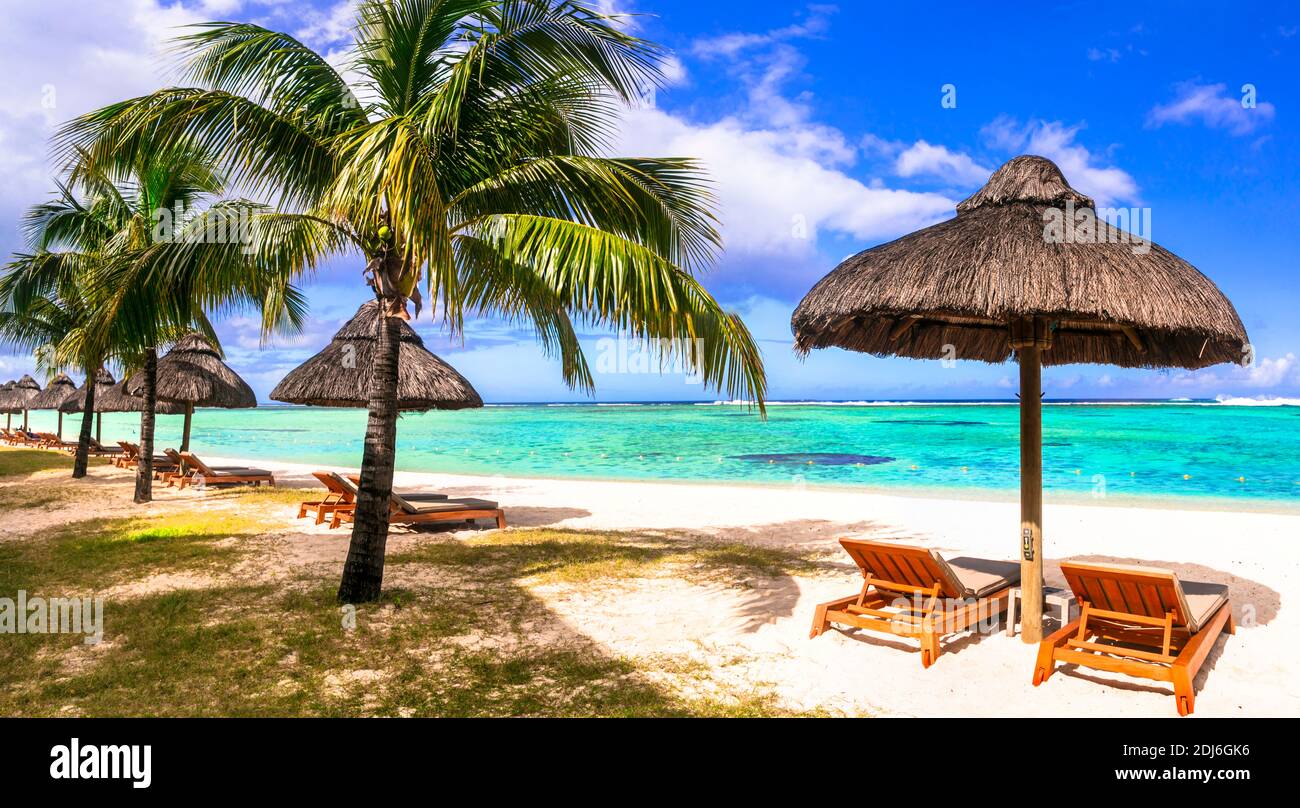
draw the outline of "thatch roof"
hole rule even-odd
[[[197,407],[246,408],[256,407],[256,397],[249,385],[224,363],[220,354],[202,334],[192,333],[181,339],[157,364],[157,398],[161,401],[179,402]],[[127,393],[138,396],[143,386],[143,378],[138,374],[128,382]]]
[[[41,391],[40,385],[29,375],[25,375],[16,382],[8,383],[0,393],[0,408],[16,412],[31,408],[30,403]]]
[[[96,391],[96,412],[140,412],[144,410],[144,397],[130,394],[126,391],[131,380],[125,380],[117,384]],[[186,408],[184,404],[175,402],[164,401],[160,399],[155,402],[154,412],[158,414],[183,414]]]
[[[7,407],[6,400],[16,384],[15,380],[9,380],[0,386],[0,414],[9,413],[21,412],[21,410],[13,410]]]
[[[1026,317],[1043,317],[1053,330],[1051,348],[1042,353],[1043,364],[1102,363],[1130,367],[1198,367],[1241,360],[1248,336],[1234,308],[1212,281],[1173,253],[1093,217],[1096,237],[1085,243],[1048,238],[1048,222],[1069,223],[1072,208],[1078,220],[1095,211],[1092,200],[1071,188],[1055,163],[1038,156],[1020,156],[999,168],[984,187],[957,207],[958,216],[850,257],[817,284],[793,312],[792,323],[797,351],[835,346],[882,356],[971,359],[997,363],[1012,357],[1008,324]]]
[[[76,384],[71,378],[64,374],[60,373],[29,403],[28,410],[55,410],[70,396],[76,393]]]
[[[377,343],[378,309],[376,301],[367,301],[322,351],[288,374],[271,393],[271,399],[290,403],[332,407],[363,408],[368,406],[368,390],[375,347]],[[426,411],[432,409],[463,409],[483,406],[481,398],[468,381],[451,366],[425,348],[422,339],[406,322],[402,320],[399,351],[398,408],[404,411]]]
[[[96,398],[94,412],[104,412],[101,394],[116,383],[112,373],[102,367],[97,373],[95,378],[96,386]],[[82,412],[84,407],[87,389],[85,383],[80,387],[59,406],[59,410],[66,413]]]

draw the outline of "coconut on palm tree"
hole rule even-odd
[[[532,326],[545,350],[561,359],[564,380],[585,390],[594,384],[577,335],[578,325],[618,329],[685,360],[711,385],[762,403],[766,387],[759,350],[740,319],[717,304],[695,276],[712,262],[720,243],[705,176],[693,160],[604,157],[620,108],[659,82],[663,50],[624,31],[617,20],[578,3],[547,0],[364,0],[359,7],[349,64],[344,70],[289,35],[246,23],[207,23],[179,40],[188,86],[170,88],[85,115],[59,133],[63,149],[83,148],[96,163],[112,162],[150,142],[191,139],[219,156],[237,185],[276,196],[280,211],[262,220],[276,243],[306,269],[337,253],[359,254],[380,309],[374,370],[368,384],[369,415],[353,534],[339,594],[341,601],[370,601],[380,594],[394,461],[399,320],[420,314],[423,284],[438,318],[453,336],[460,336],[466,313],[496,315]]]

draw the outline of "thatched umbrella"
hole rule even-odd
[[[103,390],[97,390],[96,397],[96,410],[100,412],[141,412],[144,408],[144,400],[141,396],[130,394],[127,390],[130,380],[125,380]],[[160,400],[156,402],[154,410],[157,414],[171,415],[184,413],[186,409],[184,404]]]
[[[222,361],[221,355],[202,334],[192,333],[179,340],[169,352],[157,361],[157,398],[159,402],[171,402],[181,406],[185,416],[181,451],[188,451],[194,407],[243,408],[256,408],[256,397],[247,383]],[[140,396],[144,381],[143,375],[137,375],[127,383],[126,392],[133,396]]]
[[[29,404],[29,410],[57,410],[57,435],[62,440],[62,423],[63,413],[59,408],[69,397],[75,394],[77,388],[74,381],[65,374],[59,373]]]
[[[95,380],[96,392],[94,406],[96,421],[96,442],[102,441],[102,413],[106,411],[102,403],[102,394],[116,383],[114,376],[106,368],[102,368],[96,373]],[[63,413],[78,413],[83,412],[87,395],[87,384],[83,383],[71,396],[67,397],[59,407],[59,411]]]
[[[1021,434],[1021,552],[1025,642],[1037,642],[1041,635],[1042,537],[1041,365],[1092,363],[1151,368],[1195,368],[1242,359],[1248,340],[1234,307],[1211,281],[1175,254],[1097,219],[1092,199],[1071,188],[1056,165],[1040,156],[1019,156],[1000,167],[981,190],[957,206],[958,216],[848,258],[810,291],[791,317],[797,351],[834,346],[881,356],[983,360],[999,364],[1015,356],[1020,364]]]
[[[0,411],[3,411],[6,416],[6,429],[13,427],[12,426],[11,420],[13,415],[22,411],[13,409],[8,405],[8,400],[17,381],[9,380],[0,386]]]
[[[5,391],[3,399],[0,403],[0,407],[4,407],[12,415],[21,411],[23,415],[23,430],[26,431],[28,427],[28,412],[30,408],[30,403],[41,391],[40,385],[29,375],[25,375],[14,383]]]
[[[331,341],[323,350],[289,373],[270,394],[272,399],[289,403],[341,408],[366,408],[368,404],[368,389],[377,338],[377,302],[369,301],[362,305],[355,316],[336,333]],[[404,411],[450,410],[483,407],[482,399],[469,382],[451,366],[425,348],[422,339],[408,324],[402,321],[398,362],[398,409]]]

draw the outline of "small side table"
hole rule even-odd
[[[1078,611],[1078,604],[1070,590],[1051,587],[1043,587],[1044,602],[1049,606],[1056,606],[1059,610],[1060,626],[1066,626]],[[1015,636],[1018,617],[1017,613],[1022,595],[1021,588],[1014,588],[1008,601],[1006,635]]]

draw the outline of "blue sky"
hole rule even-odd
[[[1188,260],[1216,281],[1238,307],[1255,347],[1255,366],[1157,372],[1089,366],[1052,368],[1044,376],[1049,397],[1300,397],[1300,268],[1295,76],[1300,75],[1300,11],[1280,4],[1090,3],[1037,4],[1032,13],[967,4],[826,4],[604,0],[601,6],[635,14],[627,24],[673,49],[668,86],[625,115],[614,154],[699,157],[717,183],[727,249],[705,282],[721,300],[742,313],[763,347],[773,399],[1010,398],[1015,366],[887,360],[830,350],[801,361],[790,352],[789,313],[803,293],[847,255],[947,217],[1006,158],[1036,152],[1057,161],[1072,184],[1105,205],[1149,208],[1154,240]],[[43,139],[57,122],[104,103],[155,88],[166,80],[156,51],[176,25],[203,19],[249,19],[287,30],[331,54],[345,47],[351,2],[102,0],[20,0],[8,14],[0,44],[0,169],[11,181],[0,189],[0,251],[17,248],[16,216],[50,188]],[[577,400],[527,334],[492,321],[468,323],[464,341],[452,344],[431,321],[416,323],[430,347],[456,365],[490,401]],[[325,267],[309,284],[313,319],[306,335],[264,349],[241,317],[219,324],[229,359],[263,397],[282,375],[316,350],[368,295],[355,256]],[[620,373],[605,334],[585,337],[601,400],[716,399],[684,374]],[[0,356],[0,381],[32,369],[27,357]],[[1242,106],[1244,84],[1254,87],[1254,106]],[[944,107],[944,85],[952,85],[956,106]]]

